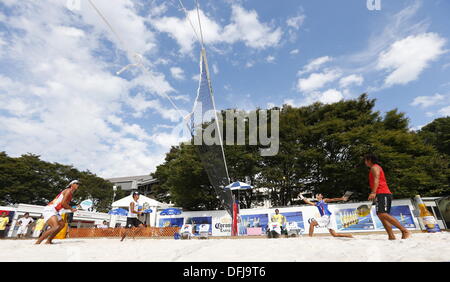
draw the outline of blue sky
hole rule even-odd
[[[91,0],[110,23],[117,36],[108,28],[87,0],[48,0],[38,1],[1,0],[0,6],[0,149],[15,157],[28,152],[41,155],[44,160],[71,164],[81,169],[87,169],[104,177],[146,174],[162,163],[166,152],[183,139],[177,133],[180,123],[179,115],[166,98],[168,94],[185,114],[192,109],[198,84],[200,50],[193,31],[177,0],[123,0],[119,1]],[[200,0],[200,13],[217,108],[237,108],[247,110],[290,104],[296,106],[307,105],[317,101],[328,103],[354,98],[365,92],[377,100],[376,109],[382,112],[397,108],[410,118],[412,129],[417,129],[436,118],[450,115],[450,17],[450,2],[441,0],[381,0],[381,10],[368,10],[366,0],[318,1]],[[183,0],[184,5],[193,24],[197,29],[197,17],[194,0]],[[135,53],[139,53],[148,72],[132,67],[117,75],[117,71],[129,64],[136,63]]]

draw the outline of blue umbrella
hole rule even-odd
[[[182,213],[183,212],[179,209],[173,208],[170,208],[166,209],[162,211],[161,211],[160,215],[178,215]]]
[[[124,216],[128,215],[128,211],[127,210],[120,208],[116,208],[118,209],[114,209],[108,212],[108,214],[113,215],[120,215]]]
[[[144,210],[143,212],[144,214],[148,213],[152,213],[153,212],[152,209],[149,208],[149,209]]]
[[[234,182],[229,185],[225,187],[225,189],[229,189],[233,191],[234,190],[248,190],[253,188],[252,186],[246,183],[241,182],[237,181],[238,182]]]

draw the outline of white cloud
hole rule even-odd
[[[444,48],[446,40],[435,33],[425,33],[413,36],[409,36],[393,43],[387,51],[381,53],[378,59],[377,70],[385,70],[389,72],[389,74],[385,80],[385,85],[390,86],[398,84],[403,85],[408,83],[417,79],[424,70],[431,62],[436,60],[441,55],[445,53]]]
[[[187,17],[182,19],[175,17],[162,17],[160,18],[155,18],[150,20],[151,23],[158,31],[168,33],[170,37],[177,41],[177,42],[181,48],[180,53],[189,53],[192,49],[196,40],[195,34]],[[222,27],[212,19],[205,15],[203,11],[199,9],[199,13],[202,24],[202,29],[204,36],[205,44],[212,44],[223,41],[221,34],[222,30]],[[200,36],[199,31],[198,21],[193,19],[197,19],[197,10],[192,10],[187,13],[199,37]]]
[[[450,106],[446,106],[448,107],[445,107],[441,109],[438,111],[440,115],[445,116],[450,116]]]
[[[91,7],[88,1],[83,1],[81,10],[75,12],[75,13],[81,15],[84,22],[94,27],[96,32],[99,32],[105,35],[120,48],[125,48],[122,44],[126,44],[126,46],[132,54],[137,52],[143,54],[155,50],[157,46],[155,36],[145,25],[146,19],[138,14],[135,5],[132,0],[115,1],[113,5],[110,0],[97,0],[93,3],[109,21],[113,29],[120,37],[123,42],[119,42],[117,38]],[[66,1],[50,0],[56,5],[64,5]]]
[[[304,22],[304,21],[306,17],[305,15],[300,15],[289,18],[286,22],[286,23],[288,26],[297,30],[301,27]]]
[[[154,17],[156,16],[160,16],[165,13],[168,9],[167,4],[168,3],[164,2],[159,5],[156,4],[155,1],[152,1],[152,4],[154,4],[149,10],[150,15]]]
[[[212,65],[213,73],[217,75],[219,73],[219,69],[217,65],[218,64],[214,64]]]
[[[355,85],[359,86],[363,84],[364,78],[360,75],[353,74],[342,78],[341,77],[339,84],[341,88],[346,88],[351,85]]]
[[[252,61],[248,62],[247,62],[245,66],[246,68],[250,68],[254,66],[255,63]]]
[[[304,94],[302,99],[301,99],[297,101],[293,99],[285,99],[282,104],[285,104],[290,105],[294,107],[298,107],[307,106],[312,104],[318,102],[325,104],[330,104],[338,102],[344,99],[344,96],[342,92],[336,89],[329,89],[323,92],[317,91],[315,91]]]
[[[425,114],[427,117],[446,116],[450,116],[450,95],[448,94],[442,94],[436,93],[436,94],[429,96],[419,96],[415,98],[411,104],[413,106],[417,106],[424,109],[437,106],[440,106],[440,109],[438,109],[431,111],[426,112]]]
[[[301,78],[298,80],[297,87],[298,91],[309,92],[319,89],[323,87],[327,84],[334,81],[339,78],[341,75],[340,71],[334,70],[325,70],[324,72],[320,73],[312,73],[309,77],[305,78]]]
[[[209,17],[201,10],[199,13],[202,24],[202,29],[204,36],[205,44],[212,44],[224,43],[233,44],[242,40],[246,46],[257,49],[263,49],[277,45],[281,39],[282,33],[280,28],[275,29],[266,24],[259,21],[257,12],[253,10],[249,11],[234,3],[232,7],[231,23],[223,27],[220,24]],[[182,19],[175,17],[162,17],[149,20],[158,31],[168,33],[181,47],[180,53],[190,53],[196,40],[195,34],[186,16]],[[198,35],[199,33],[198,21],[192,19],[197,19],[197,10],[191,10],[187,13]]]
[[[321,103],[328,104],[334,103],[338,102],[344,98],[341,92],[335,89],[330,89],[320,94],[320,96],[319,100]]]
[[[178,144],[182,142],[186,142],[190,140],[182,137],[177,134],[175,134],[172,132],[170,133],[160,132],[150,136],[153,141],[153,142],[163,147],[167,150],[174,144]]]
[[[421,7],[421,1],[414,1],[413,3],[387,19],[385,25],[376,29],[370,36],[367,48],[354,54],[349,55],[344,58],[347,61],[365,65],[361,68],[364,70],[372,70],[376,68],[377,60],[380,53],[384,51],[400,38],[404,38],[411,35],[425,33],[429,25],[426,21],[414,18]]]
[[[295,43],[297,39],[299,34],[299,30],[302,26],[306,18],[307,17],[303,14],[303,10],[296,16],[291,17],[286,20],[288,39],[291,43]]]
[[[283,105],[288,105],[294,107],[298,107],[298,106],[293,99],[287,99],[283,101]]]
[[[226,42],[231,43],[242,41],[249,47],[259,49],[264,49],[268,47],[273,47],[279,44],[282,34],[281,28],[274,29],[267,25],[259,21],[257,12],[253,10],[252,11],[248,11],[237,5],[232,5],[232,11],[231,24],[224,27],[223,37]]]
[[[264,59],[267,61],[265,62],[272,63],[275,61],[275,57],[270,55]]]
[[[129,94],[136,87],[161,95],[173,92],[163,75],[154,71],[149,74],[142,74],[126,80],[113,74],[110,70],[118,67],[110,61],[115,59],[95,55],[104,50],[100,42],[106,36],[117,43],[101,21],[88,7],[80,11],[81,16],[68,11],[65,6],[65,1],[49,0],[47,1],[14,1],[15,16],[6,16],[5,24],[12,31],[6,51],[0,54],[0,62],[6,71],[0,77],[0,147],[13,157],[29,152],[41,155],[44,160],[70,164],[82,170],[88,169],[104,177],[148,173],[164,160],[165,148],[154,142],[146,130],[147,122],[130,122],[125,119],[132,115],[142,115],[148,110],[169,120],[178,120],[173,110],[165,109],[158,99],[149,100],[142,96]],[[113,16],[118,30],[130,44],[131,48],[141,51],[153,51],[153,35],[143,25],[144,19],[138,16],[131,1],[125,0],[113,4],[109,1],[94,1],[109,16]],[[9,68],[18,64],[22,67],[8,73]],[[86,21],[94,29],[87,32]],[[21,30],[20,34],[13,31],[17,29]]]
[[[121,133],[125,136],[130,135],[135,137],[139,140],[151,140],[151,136],[146,133],[144,129],[140,126],[136,124],[129,124],[123,121],[120,117],[113,115],[110,116],[106,118],[107,123],[108,122],[115,126],[119,127],[121,131]]]
[[[133,108],[132,116],[138,118],[143,117],[144,113],[150,109],[160,114],[162,118],[166,119],[172,122],[176,122],[180,120],[181,116],[175,109],[171,108],[166,108],[161,104],[159,100],[155,99],[153,100],[149,100],[141,93],[139,93],[133,97],[129,96],[126,102],[129,106]]]
[[[414,131],[418,131],[422,129],[425,125],[417,125],[419,126],[411,127],[410,130]]]
[[[200,79],[200,74],[197,74],[193,75],[191,79],[198,82]]]
[[[307,65],[303,67],[303,68],[298,74],[300,75],[314,71],[318,70],[322,66],[327,63],[333,60],[333,58],[328,56],[323,56],[310,61]]]
[[[165,78],[164,74],[160,73],[150,72],[144,72],[137,76],[132,80],[130,81],[131,87],[143,87],[149,92],[158,94],[161,97],[165,98],[170,93],[175,91]]]
[[[179,67],[171,67],[170,70],[171,74],[175,79],[179,80],[183,80],[185,79],[184,75],[184,71]]]
[[[295,49],[289,52],[291,53],[289,54],[294,55],[299,54],[300,50],[299,52],[299,49]]]
[[[431,96],[419,96],[415,98],[411,104],[413,106],[419,106],[423,108],[426,108],[432,106],[437,105],[445,101],[449,101],[450,97],[447,95],[443,95],[436,93],[435,95]]]

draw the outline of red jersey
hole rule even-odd
[[[60,192],[53,201],[52,201],[46,206],[51,206],[57,211],[59,211],[64,208],[62,205],[62,201],[64,197],[63,193],[65,190],[61,192]],[[72,199],[72,194],[70,191],[67,198],[67,202],[70,202]]]
[[[372,166],[378,166],[380,170],[379,175],[379,184],[377,188],[376,189],[376,194],[392,194],[390,191],[385,178],[384,172],[381,166],[375,164]],[[374,175],[373,177],[372,172],[370,169],[369,176],[369,181],[370,187],[373,187],[374,183]]]

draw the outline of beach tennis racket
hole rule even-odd
[[[353,193],[354,192],[348,191],[347,190],[343,196],[343,198],[346,198],[348,200]]]

